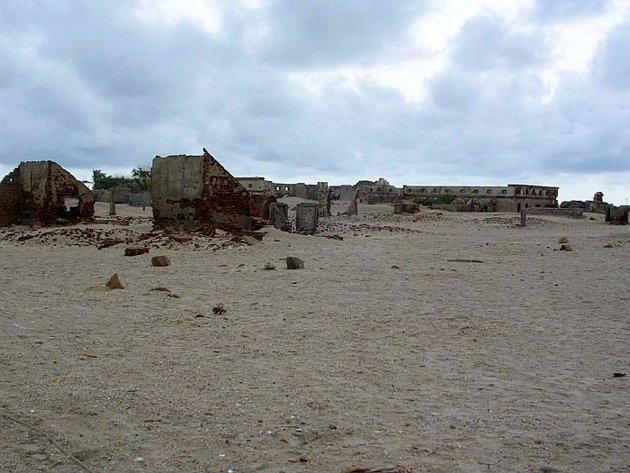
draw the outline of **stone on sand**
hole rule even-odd
[[[121,281],[117,273],[115,273],[108,281],[106,284],[106,287],[111,290],[120,289],[124,289],[124,286]]]
[[[286,260],[287,269],[303,269],[304,267],[304,261],[299,258],[295,257],[287,257]]]
[[[165,267],[170,265],[171,264],[170,260],[167,256],[163,255],[158,255],[160,256],[155,256],[151,258],[151,262],[152,266],[157,267]]]

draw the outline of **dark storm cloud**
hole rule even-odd
[[[196,24],[183,22],[172,28],[152,28],[138,21],[126,2],[113,3],[83,2],[30,2],[17,9],[16,2],[2,5],[2,25],[8,25],[0,52],[0,60],[4,70],[11,70],[11,84],[5,85],[0,100],[14,111],[2,134],[17,150],[11,153],[4,149],[2,159],[40,159],[54,155],[70,166],[83,166],[95,159],[108,160],[112,166],[124,164],[129,154],[145,154],[151,158],[149,142],[158,143],[171,131],[168,124],[189,112],[193,117],[199,105],[196,92],[201,86],[212,87],[212,78],[217,76],[227,60],[238,61],[239,48],[226,53],[226,44],[208,37]],[[175,136],[178,124],[171,123]]]
[[[277,0],[268,13],[270,36],[263,44],[260,53],[267,60],[295,67],[331,65],[369,59],[377,52],[382,51],[391,43],[398,43],[421,9],[424,2],[402,0],[393,2],[378,0],[323,0],[313,1]]]
[[[537,34],[527,34],[510,30],[501,19],[490,15],[480,15],[469,20],[463,25],[453,46],[453,60],[460,67],[475,70],[491,68],[521,68],[538,65],[546,60],[548,56],[548,48],[543,38]]]
[[[435,77],[431,82],[430,86],[431,96],[436,105],[445,110],[453,110],[459,112],[467,110],[473,103],[476,98],[476,94],[470,76],[461,74],[453,73],[455,74],[442,75]]]
[[[629,19],[612,30],[599,50],[598,55],[595,61],[595,73],[600,82],[603,86],[618,90],[630,92],[630,21]]]

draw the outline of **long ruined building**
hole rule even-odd
[[[404,185],[401,189],[391,185],[383,177],[376,181],[360,181],[353,185],[328,186],[328,183],[322,182],[315,185],[302,184],[282,184],[269,181],[262,177],[238,177],[239,182],[251,192],[273,195],[277,197],[286,196],[299,197],[320,202],[320,210],[329,199],[353,202],[356,198],[359,202],[367,204],[399,204],[405,201],[412,201],[416,204],[436,206],[449,210],[462,211],[519,212],[523,209],[558,207],[558,187],[523,184],[509,184],[505,186],[438,186],[434,185],[418,186]],[[320,211],[320,216],[327,214]]]
[[[152,188],[151,192],[154,222],[158,226],[198,226],[209,225],[229,230],[250,231],[254,229],[254,219],[252,213],[252,198],[249,192],[209,153],[205,149],[202,156],[180,155],[164,157],[156,156],[153,161],[152,174]]]
[[[517,212],[529,209],[557,208],[558,188],[532,185],[510,185],[501,187],[455,186],[405,186],[397,189],[382,178],[377,181],[360,181],[353,186],[329,186],[324,181],[313,185],[302,184],[276,184],[261,177],[235,178],[204,148],[202,156],[181,155],[154,158],[152,170],[152,199],[154,223],[160,227],[180,226],[221,228],[234,232],[251,232],[259,228],[263,220],[272,221],[277,228],[290,228],[287,209],[276,203],[276,197],[289,195],[315,201],[297,207],[296,230],[308,233],[315,231],[318,217],[330,215],[331,200],[345,200],[370,204],[386,203],[395,205],[395,213],[417,211],[419,204],[437,206],[448,210],[467,211]],[[94,213],[94,195],[86,186],[53,161],[35,162],[23,162],[0,182],[0,227],[14,224],[47,225],[74,222],[91,218]]]
[[[418,204],[441,204],[450,210],[465,211],[514,212],[519,212],[524,209],[533,208],[558,207],[558,187],[544,186],[525,184],[509,184],[505,186],[403,186],[402,193],[402,198],[411,199]]]
[[[94,214],[94,198],[92,192],[81,182],[76,179],[67,171],[53,161],[31,161],[22,163],[0,181],[0,226],[7,226],[15,224],[51,226],[60,223],[69,223],[92,218]]]

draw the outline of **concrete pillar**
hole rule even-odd
[[[269,223],[273,225],[276,229],[287,230],[289,225],[288,210],[288,205],[284,203],[273,202],[269,204]]]
[[[115,216],[116,214],[116,199],[115,192],[112,188],[112,190],[110,190],[110,204],[109,215],[111,216]]]
[[[527,213],[525,209],[522,209],[520,213],[521,218],[520,221],[520,225],[521,227],[525,227],[526,225],[526,221]]]
[[[630,207],[623,206],[618,207],[611,205],[606,208],[606,221],[612,224],[621,225],[627,225],[629,222],[629,213]]]
[[[296,206],[297,211],[296,216],[296,227],[297,231],[308,233],[313,233],[317,230],[319,212],[317,203],[301,203]]]
[[[326,182],[318,182],[317,187],[317,198],[319,206],[319,216],[325,217],[330,216],[330,197],[331,199],[328,183]]]

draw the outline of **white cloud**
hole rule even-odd
[[[155,25],[158,27],[172,27],[182,21],[191,21],[197,23],[206,31],[214,35],[219,34],[221,27],[221,15],[219,10],[214,2],[206,0],[138,0],[132,11],[141,20]]]

